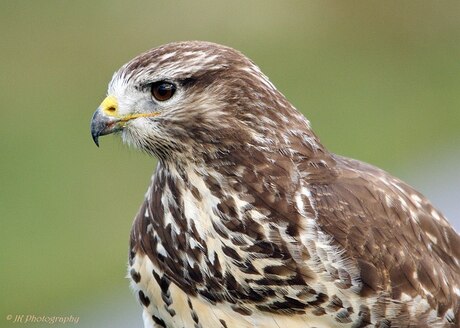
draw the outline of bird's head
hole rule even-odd
[[[274,139],[280,139],[279,131],[293,129],[297,121],[305,128],[309,124],[274,87],[256,65],[236,50],[209,42],[190,41],[168,44],[143,53],[120,68],[114,75],[109,85],[107,96],[93,115],[91,126],[92,137],[97,145],[100,136],[117,132],[121,133],[123,141],[160,158],[161,161],[185,155],[189,161],[199,159],[201,154],[211,154],[227,148],[236,147],[250,143],[275,143]]]

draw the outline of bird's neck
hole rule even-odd
[[[187,242],[188,246],[195,244],[207,243],[209,238],[219,237],[217,225],[222,224],[223,215],[236,220],[245,220],[241,213],[245,207],[260,207],[262,212],[269,202],[281,207],[283,202],[292,202],[301,183],[310,170],[324,170],[330,158],[328,154],[314,138],[306,134],[292,132],[288,141],[281,145],[271,148],[259,145],[249,144],[236,148],[221,149],[208,154],[199,160],[178,162],[160,161],[149,189],[148,206],[155,209],[156,220],[158,229],[170,229],[176,232],[176,239],[171,245]],[[187,238],[196,239],[189,243]],[[183,239],[184,235],[189,237]]]
[[[292,229],[289,222],[298,222],[301,212],[291,205],[298,202],[298,192],[303,188],[304,178],[301,165],[309,166],[312,160],[324,153],[314,147],[315,142],[304,135],[298,135],[295,143],[270,150],[253,145],[214,154],[204,161],[190,162],[186,165],[169,162],[159,162],[145,201],[137,220],[136,229],[141,229],[140,236],[147,238],[139,247],[151,248],[152,260],[157,268],[165,273],[172,280],[193,294],[202,289],[207,290],[203,277],[209,280],[220,279],[230,272],[241,272],[234,259],[241,263],[251,263],[249,256],[234,245],[245,245],[256,248],[259,242],[265,239],[267,231],[296,233],[296,229]],[[273,243],[269,248],[278,253],[289,253]],[[272,222],[276,222],[280,218],[287,218],[284,224],[271,228]],[[225,293],[215,287],[212,292],[216,299]],[[236,281],[243,284],[246,276],[244,272],[239,276],[235,276]]]

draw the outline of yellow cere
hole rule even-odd
[[[109,116],[119,116],[117,115],[118,105],[117,100],[115,97],[111,96],[107,96],[103,101],[100,106],[100,107],[104,113],[105,114]]]
[[[145,113],[130,114],[125,116],[120,116],[118,113],[118,105],[117,100],[115,97],[111,96],[107,96],[103,101],[100,106],[101,110],[103,111],[105,115],[115,117],[125,122],[130,120],[133,119],[141,117],[154,117],[159,115],[159,112]]]

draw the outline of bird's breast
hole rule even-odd
[[[267,319],[274,324],[291,324],[305,322],[305,315],[312,322],[337,322],[338,317],[342,323],[351,322],[354,314],[343,309],[352,308],[352,299],[333,297],[338,289],[326,266],[333,267],[335,259],[341,264],[340,251],[330,245],[330,239],[317,230],[314,219],[300,209],[291,212],[301,214],[304,224],[294,233],[289,227],[289,219],[274,221],[271,216],[273,209],[253,205],[255,200],[229,186],[229,182],[216,172],[193,169],[186,172],[159,170],[156,174],[145,201],[134,223],[132,235],[132,255],[130,271],[134,287],[145,310],[156,323],[154,316],[176,327],[176,320],[190,320],[191,326],[199,320],[207,324],[202,326],[215,327],[223,320],[227,325],[237,327],[270,326]],[[294,200],[293,207],[307,207],[308,191],[300,189]],[[352,288],[353,278],[349,275],[342,287],[346,289]],[[212,317],[210,310],[219,313],[217,321],[205,321]],[[344,310],[339,317],[338,310]]]

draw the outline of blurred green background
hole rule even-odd
[[[441,201],[458,192],[458,169],[460,154],[460,2],[456,1],[214,1],[11,1],[2,0],[0,4],[0,92],[1,98],[0,225],[0,327],[10,327],[7,314],[72,315],[80,317],[79,327],[120,327],[141,325],[140,311],[125,279],[129,232],[133,218],[142,200],[156,161],[126,147],[114,136],[102,138],[99,150],[92,142],[89,131],[90,116],[104,97],[107,85],[114,71],[137,54],[157,45],[178,40],[197,39],[217,42],[237,48],[254,60],[291,102],[307,116],[325,145],[335,152],[375,164],[421,188],[427,194],[440,190],[434,197]],[[459,218],[458,206],[453,213]]]

